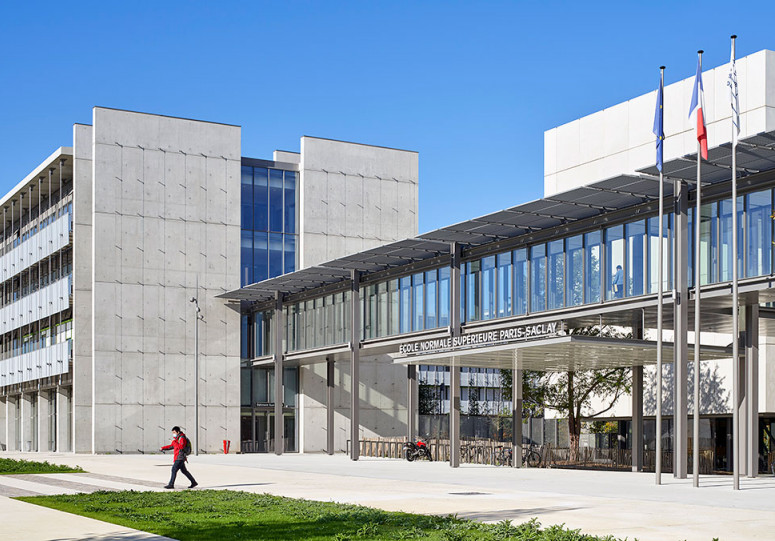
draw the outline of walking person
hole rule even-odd
[[[177,425],[172,428],[173,438],[171,444],[161,448],[162,451],[174,449],[174,460],[172,468],[170,482],[163,488],[168,489],[173,489],[175,481],[178,471],[182,472],[189,480],[191,483],[188,488],[195,488],[198,484],[186,467],[187,456],[191,453],[192,446],[190,441]]]

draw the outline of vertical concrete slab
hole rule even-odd
[[[76,124],[73,129],[73,342],[73,426],[74,444],[76,452],[93,452],[93,427],[94,367],[92,325],[92,294],[93,272],[92,262],[93,218],[93,131],[91,126]]]
[[[0,399],[0,449],[2,449],[4,445],[7,450],[8,436],[8,431],[7,424],[8,420],[7,415],[7,396],[2,396]]]
[[[223,439],[239,440],[239,314],[214,297],[239,286],[239,256],[240,218],[233,201],[240,200],[240,127],[95,107],[93,118],[93,182],[92,321],[94,325],[93,349],[95,393],[93,410],[96,452],[154,452],[174,424],[192,432],[194,421],[194,312],[188,299],[197,295],[204,319],[200,324],[200,441],[194,443],[205,452],[217,452]]]
[[[37,452],[49,452],[53,450],[49,448],[50,435],[49,430],[49,424],[48,420],[50,411],[50,395],[48,391],[39,391],[37,394],[37,441],[38,443]]]
[[[22,393],[19,400],[20,408],[20,416],[21,420],[20,424],[21,438],[21,446],[20,450],[24,452],[29,452],[33,450],[33,426],[32,395],[28,393]]]
[[[5,398],[5,414],[6,420],[5,431],[7,450],[12,451],[18,451],[17,444],[18,439],[16,431],[16,418],[19,413],[18,410],[19,405],[18,398],[10,397],[11,396]]]
[[[56,431],[56,447],[55,451],[59,453],[70,451],[69,432],[69,418],[68,413],[71,407],[68,393],[66,387],[58,386],[55,391],[56,411],[55,429]]]
[[[299,243],[299,268],[311,266],[358,251],[417,235],[418,229],[418,154],[414,152],[303,136],[301,140],[299,205],[300,236]]]

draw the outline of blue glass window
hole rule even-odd
[[[283,257],[284,253],[283,242],[283,235],[280,233],[269,233],[268,237],[269,243],[269,257],[268,261],[270,278],[283,274]]]
[[[569,306],[577,306],[583,303],[584,281],[584,256],[583,237],[580,235],[566,239],[567,266],[566,289],[566,304]]]
[[[414,314],[412,328],[413,331],[424,330],[424,298],[423,275],[421,272],[412,276],[413,298],[413,310]]]
[[[646,229],[645,220],[635,222],[626,224],[625,230],[627,245],[627,275],[625,281],[627,285],[627,296],[638,296],[644,294],[644,288],[646,257]]]
[[[439,327],[447,327],[450,323],[450,296],[451,292],[450,279],[450,267],[443,267],[439,269],[438,281],[439,279]]]
[[[280,170],[269,169],[269,231],[278,232],[283,232],[283,217],[284,213],[283,202],[283,172]]]
[[[564,307],[564,240],[556,240],[548,243],[548,279],[547,283],[548,295],[548,309],[554,309]]]
[[[531,312],[542,311],[546,309],[546,245],[543,244],[531,247],[530,252],[531,284],[530,282],[531,296],[530,308]]]
[[[480,304],[481,300],[480,287],[480,275],[481,261],[478,260],[466,263],[466,280],[465,284],[466,300],[466,321],[478,321],[481,315]]]
[[[254,211],[253,229],[259,231],[268,231],[268,170],[265,168],[254,168],[254,182],[253,191],[254,197],[253,201]]]
[[[495,315],[495,256],[489,256],[482,259],[481,264],[482,290],[482,320],[494,319]]]
[[[497,265],[497,317],[504,317],[512,314],[513,307],[513,301],[512,296],[513,286],[511,256],[511,252],[498,254],[496,263]]]
[[[291,171],[285,171],[284,176],[284,206],[285,210],[284,231],[287,234],[296,234],[296,173]]]
[[[253,233],[253,266],[254,270],[252,280],[254,282],[262,281],[267,279],[269,270],[268,265],[268,244],[267,233],[257,231]]]
[[[251,231],[241,230],[241,274],[240,278],[242,286],[249,284],[254,282],[253,276],[253,234]]]
[[[523,248],[513,251],[513,256],[514,292],[514,315],[521,315],[527,313],[528,297],[528,273],[527,250]]]
[[[771,217],[772,213],[772,190],[766,190],[746,195],[746,276],[751,277],[770,274],[771,270],[772,232],[773,221]]]
[[[605,229],[605,234],[607,271],[606,276],[606,300],[623,298],[625,290],[625,272],[623,267],[625,258],[625,246],[622,226],[616,226]]]
[[[284,239],[284,247],[283,270],[284,273],[295,272],[296,237],[293,235],[283,235]]]
[[[743,219],[744,198],[740,195],[737,199],[738,229],[738,236],[737,243],[738,253],[736,258],[732,255],[732,200],[728,199],[720,202],[720,231],[720,279],[723,281],[731,281],[733,272],[732,266],[734,261],[737,260],[738,264],[738,277],[743,277],[743,266],[744,256],[743,233],[742,229]]]
[[[241,169],[241,225],[243,229],[252,229],[253,225],[254,202],[253,199],[253,168],[244,166]]]
[[[437,270],[425,272],[425,328],[428,329],[436,328],[438,326],[437,317],[437,303],[438,299],[437,290]]]
[[[659,239],[659,221],[657,216],[647,219],[649,260],[647,268],[648,277],[647,275],[648,293],[657,293],[659,249],[660,244]],[[669,215],[665,214],[663,217],[663,235],[662,239],[663,261],[663,291],[669,290],[670,281],[669,270],[670,268],[669,263],[672,247],[670,240],[669,223]]]
[[[402,277],[400,281],[400,332],[405,333],[411,330],[412,317],[411,302],[411,277]]]

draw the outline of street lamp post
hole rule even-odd
[[[190,302],[194,304],[195,310],[195,393],[195,432],[194,453],[197,457],[199,453],[199,352],[198,337],[199,339],[198,323],[202,316],[197,297],[191,297]],[[198,286],[197,288],[197,296],[198,294]]]

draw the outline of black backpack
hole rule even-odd
[[[181,451],[181,452],[184,458],[185,457],[189,456],[192,452],[192,444],[190,439],[183,433],[181,433],[181,436],[184,437],[186,442],[185,445]]]

